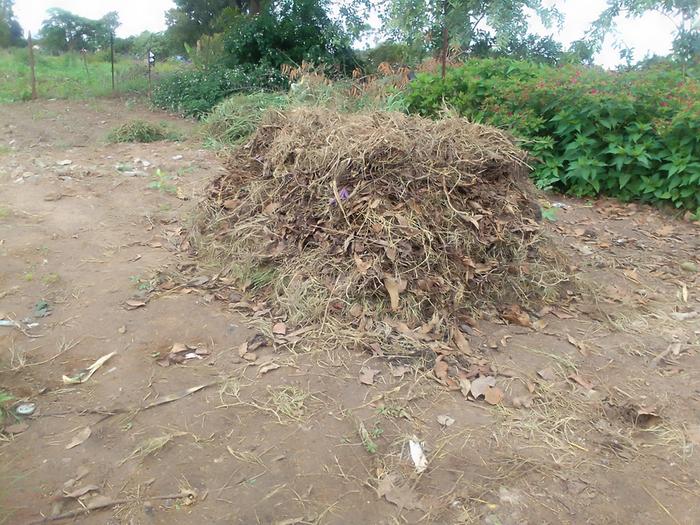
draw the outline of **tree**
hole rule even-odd
[[[243,17],[226,33],[225,46],[227,65],[232,67],[241,66],[247,67],[266,66],[277,70],[282,64],[300,64],[305,61],[317,64],[334,65],[346,71],[354,68],[356,64],[355,55],[351,47],[352,37],[340,22],[332,20],[328,13],[329,5],[328,0],[270,0],[259,14],[253,18]]]
[[[166,22],[168,26],[168,33],[174,44],[183,48],[185,43],[193,47],[201,36],[214,34],[228,28],[231,21],[235,19],[237,14],[254,16],[260,12],[261,8],[260,0],[174,0],[176,7],[166,12]]]
[[[55,53],[84,50],[95,51],[108,45],[112,34],[119,25],[119,20],[117,12],[111,12],[98,20],[94,20],[82,17],[65,10],[57,8],[48,9],[49,18],[43,22],[40,31],[42,45],[51,52]]]
[[[476,36],[485,31],[493,36],[496,48],[505,49],[514,36],[527,34],[528,13],[534,13],[547,25],[560,17],[556,8],[546,8],[541,0],[388,0],[381,15],[385,32],[396,40],[406,43],[416,50],[441,51],[443,63],[443,74],[447,50],[450,45],[468,50],[474,43]]]
[[[593,24],[588,35],[589,42],[597,49],[601,47],[605,36],[613,30],[619,17],[623,16],[638,18],[649,12],[656,12],[663,15],[673,22],[675,29],[673,48],[673,55],[684,64],[697,59],[700,52],[700,0],[607,0],[607,7]]]
[[[23,33],[22,29],[15,17],[13,10],[14,0],[0,0],[0,47],[7,47],[19,45],[23,43],[22,37]]]

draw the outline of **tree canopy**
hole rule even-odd
[[[258,15],[252,18],[244,17],[238,19],[226,33],[225,42],[226,59],[229,66],[265,66],[277,69],[283,63],[300,65],[303,60],[318,64],[335,65],[346,70],[354,67],[355,57],[351,46],[352,38],[348,31],[338,22],[331,19],[329,15],[329,3],[325,0],[272,0],[266,4]]]
[[[417,50],[436,50],[443,47],[443,39],[445,30],[450,44],[465,49],[470,48],[485,32],[492,36],[495,46],[504,49],[516,35],[526,35],[528,27],[528,13],[534,13],[548,26],[560,16],[556,8],[546,8],[541,0],[387,0],[381,13],[384,31],[396,41],[405,43]]]
[[[674,57],[684,62],[697,58],[700,53],[700,0],[607,0],[607,7],[593,24],[589,33],[589,41],[599,49],[606,35],[613,31],[620,16],[626,16],[632,18],[638,18],[649,12],[656,12],[662,14],[672,21],[675,27],[673,50]]]
[[[47,11],[49,16],[42,24],[40,34],[42,45],[48,50],[55,53],[69,51],[77,51],[81,50],[94,51],[106,47],[109,43],[110,36],[120,24],[117,12],[108,13],[98,20],[87,19],[60,8],[52,8]]]
[[[14,0],[0,0],[0,47],[6,47],[20,45],[22,42],[23,31],[20,25],[16,19],[13,10]]]

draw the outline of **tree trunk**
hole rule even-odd
[[[446,74],[446,67],[449,38],[447,24],[448,7],[449,5],[448,0],[443,0],[443,16],[442,39],[441,61],[442,69],[442,78],[444,81]]]
[[[250,16],[254,16],[260,13],[261,5],[260,6],[261,2],[260,0],[249,0],[249,14]]]

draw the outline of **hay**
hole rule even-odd
[[[293,324],[343,327],[356,334],[370,333],[381,320],[406,328],[428,327],[422,331],[445,335],[480,309],[510,302],[522,303],[557,293],[562,276],[539,232],[539,212],[527,174],[526,155],[501,131],[454,118],[436,121],[394,113],[341,114],[321,108],[302,108],[268,113],[250,142],[226,161],[228,171],[212,183],[193,237],[199,252],[229,272],[239,283],[265,298]]]

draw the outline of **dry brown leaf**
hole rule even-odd
[[[540,319],[532,323],[532,328],[539,332],[543,330],[547,327],[548,323],[543,319]]]
[[[276,363],[272,362],[266,364],[261,366],[258,370],[258,376],[261,376],[273,370],[280,368],[280,365]]]
[[[499,388],[494,386],[487,389],[484,394],[485,401],[489,404],[496,405],[502,402],[504,395],[503,391]]]
[[[21,422],[11,425],[7,426],[2,429],[2,432],[11,435],[19,434],[28,430],[29,426],[27,423]]]
[[[445,427],[448,427],[454,424],[455,420],[451,417],[447,415],[438,415],[436,419],[439,424]]]
[[[238,353],[239,357],[244,357],[248,352],[248,342],[246,341],[240,345],[238,349]]]
[[[353,255],[353,256],[357,269],[362,275],[366,275],[368,271],[371,266],[371,262],[365,262],[356,254]]]
[[[464,378],[460,378],[459,381],[460,390],[464,397],[466,398],[469,394],[471,390],[471,381],[468,379]]]
[[[543,379],[547,381],[552,381],[552,382],[556,380],[556,374],[553,369],[552,367],[547,367],[543,369],[538,371],[537,374],[538,375]]]
[[[569,343],[579,350],[582,355],[587,356],[588,354],[588,350],[586,346],[580,341],[576,339],[572,336],[569,334],[567,334],[567,339]]]
[[[360,383],[367,385],[373,385],[374,383],[375,376],[380,373],[380,370],[374,369],[364,366],[360,370],[359,377]]]
[[[280,207],[280,203],[278,202],[273,202],[269,204],[263,209],[263,214],[269,215],[273,213]]]
[[[244,355],[243,354],[243,359],[250,362],[253,362],[257,360],[257,356],[255,353],[249,352]]]
[[[276,335],[284,336],[287,332],[287,328],[285,323],[281,322],[279,322],[274,325],[272,329],[272,333]]]
[[[128,310],[131,310],[146,306],[147,303],[143,301],[135,300],[126,300],[124,303],[124,308]]]
[[[449,370],[448,364],[443,361],[439,356],[436,360],[433,371],[436,378],[443,381],[447,378],[448,374],[448,368]]]
[[[383,497],[389,502],[397,506],[401,509],[411,510],[414,509],[423,509],[426,507],[417,496],[417,494],[411,489],[409,485],[397,486],[399,479],[398,474],[389,474],[379,481],[377,493],[380,498]]]
[[[502,315],[503,319],[504,319],[510,323],[525,327],[531,327],[531,323],[529,315],[521,309],[520,305],[511,305],[505,309]]]
[[[391,375],[394,377],[402,377],[410,370],[407,366],[403,365],[399,365],[397,366],[392,366],[391,371]]]
[[[91,428],[88,426],[83,429],[78,433],[74,437],[65,447],[65,449],[71,449],[81,444],[87,440],[91,435]]]
[[[571,319],[575,318],[575,316],[568,312],[560,309],[552,309],[551,312],[553,315],[562,320]]]
[[[459,350],[463,353],[467,355],[471,355],[471,348],[469,342],[458,328],[455,328],[453,331],[454,340],[455,344]]]
[[[384,279],[384,283],[388,294],[390,298],[391,307],[392,311],[397,311],[399,308],[399,296],[401,292],[405,290],[406,286],[406,282],[402,280],[397,280],[392,277],[387,275]]]
[[[489,388],[495,387],[496,381],[493,376],[480,376],[472,381],[470,390],[473,397],[476,399],[483,395],[487,392]]]
[[[567,377],[567,378],[587,390],[593,390],[593,385],[589,382],[577,374],[572,374]]]
[[[86,485],[80,488],[70,492],[64,493],[62,497],[69,498],[79,498],[91,492],[95,491],[99,491],[99,486],[93,484],[91,485]]]

